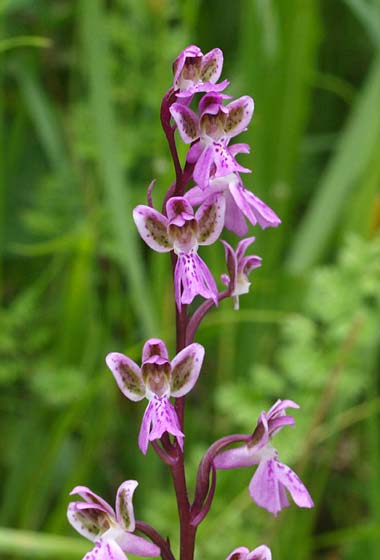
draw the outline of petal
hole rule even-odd
[[[314,505],[313,501],[307,489],[297,475],[287,466],[281,463],[277,460],[274,460],[276,476],[279,482],[284,485],[291,495],[294,501],[299,507],[308,508],[312,508]]]
[[[230,277],[230,283],[233,289],[235,284],[237,275],[237,260],[235,252],[232,248],[226,241],[222,240],[222,244],[224,245],[225,251],[225,256],[227,267]]]
[[[156,397],[151,400],[152,408],[152,424],[149,436],[150,441],[160,439],[166,431],[176,437],[181,448],[183,447],[183,441],[184,435],[181,430],[180,427],[177,414],[172,404],[167,397],[158,398]]]
[[[235,157],[237,154],[242,153],[250,153],[250,145],[246,143],[237,143],[228,147],[228,149],[231,155]]]
[[[226,134],[230,137],[234,137],[246,129],[252,117],[254,109],[254,102],[252,98],[248,96],[243,96],[238,99],[230,103],[226,107],[228,110],[228,115],[224,127]]]
[[[235,159],[230,152],[228,148],[221,143],[216,143],[213,145],[214,151],[214,162],[216,167],[216,171],[215,173],[216,177],[223,177],[235,172],[241,171],[246,172],[250,172],[250,170],[242,167],[237,163]]]
[[[215,84],[219,78],[221,74],[223,66],[223,53],[219,48],[215,48],[204,55],[202,59],[200,75],[200,79],[204,82],[210,82]]]
[[[70,492],[69,496],[75,495],[79,495],[86,502],[90,504],[94,504],[103,507],[104,511],[109,513],[113,517],[115,513],[111,506],[102,498],[85,486],[77,486]]]
[[[241,186],[238,181],[230,184],[230,191],[236,203],[240,209],[252,224],[253,225],[259,224],[263,229],[270,226],[274,227],[278,226],[281,222],[277,215],[262,201],[252,193]]]
[[[206,92],[219,92],[224,90],[228,86],[230,82],[228,80],[224,80],[218,84],[216,84],[209,82],[201,82],[189,87],[182,91],[176,93],[176,97],[180,99],[186,98],[188,101],[189,96],[193,96],[195,93]]]
[[[245,547],[240,547],[235,549],[230,553],[226,559],[227,560],[245,560],[247,557],[248,552],[249,554],[249,549]]]
[[[272,560],[272,556],[271,551],[266,545],[261,545],[248,554],[246,560]]]
[[[139,401],[143,399],[145,395],[145,385],[142,379],[140,367],[132,360],[126,356],[120,353],[113,352],[107,355],[106,360],[107,365],[113,374],[119,388],[127,398],[133,401]]]
[[[170,112],[177,126],[179,134],[184,143],[188,144],[197,139],[200,135],[199,128],[199,118],[194,111],[184,105],[180,103],[174,103],[170,108]]]
[[[160,339],[156,338],[152,338],[145,342],[142,352],[142,364],[146,361],[151,357],[156,355],[161,357],[165,360],[169,360],[168,352],[165,343]]]
[[[249,485],[249,493],[254,502],[259,506],[264,508],[276,516],[277,514],[282,508],[287,507],[288,504],[284,502],[284,497],[280,490],[280,485],[277,476],[274,459],[270,459],[261,461]]]
[[[161,552],[159,547],[153,543],[148,541],[141,537],[131,533],[124,533],[123,537],[118,538],[118,542],[122,550],[128,553],[143,557],[155,557],[160,556]]]
[[[149,441],[149,436],[150,428],[152,420],[152,404],[150,400],[144,413],[142,421],[138,438],[138,445],[142,453],[146,455],[148,447]]]
[[[87,553],[83,560],[127,560],[126,556],[118,544],[114,540],[110,539],[105,539],[96,542],[95,547],[91,551]]]
[[[255,241],[255,237],[253,236],[243,239],[238,243],[236,253],[237,259],[240,261],[244,255],[248,247]]]
[[[214,460],[214,464],[215,468],[224,470],[229,469],[245,467],[251,466],[259,463],[260,460],[252,450],[245,445],[227,450],[217,455]]]
[[[225,217],[225,221],[224,226],[230,231],[234,232],[236,235],[241,236],[246,235],[248,231],[248,227],[246,223],[244,215],[239,208],[235,202],[228,189],[225,193],[226,205]]]
[[[196,295],[200,295],[206,299],[213,299],[216,306],[218,301],[218,290],[214,279],[206,264],[203,261],[196,253],[191,253],[187,254],[180,254],[178,257],[175,273],[176,299],[178,305],[178,296],[180,303],[190,304]],[[181,284],[183,288],[182,295],[180,291]]]
[[[144,205],[138,205],[133,212],[133,216],[135,223],[140,235],[150,248],[158,252],[167,252],[171,250],[172,246],[169,240],[167,231],[168,219],[156,210]]]
[[[209,194],[209,189],[205,190],[203,190],[199,187],[195,187],[191,188],[185,195],[186,200],[188,200],[192,206],[198,206],[204,202],[208,197],[210,193]]]
[[[192,163],[196,163],[196,162],[200,156],[203,151],[204,147],[199,141],[196,141],[189,149],[187,153],[186,158],[187,162]]]
[[[198,243],[201,245],[209,245],[215,242],[219,237],[224,225],[225,207],[225,197],[221,194],[217,194],[210,198],[200,206],[196,213],[195,217],[198,223]]]
[[[110,516],[101,505],[95,505],[82,502],[71,502],[68,507],[67,514],[68,521],[79,534],[92,541],[96,541],[110,526]]]
[[[191,390],[197,381],[202,366],[205,350],[199,343],[193,343],[185,348],[175,356],[172,362],[171,387],[171,396],[178,398],[183,396]]]
[[[286,408],[290,408],[299,409],[300,407],[298,404],[291,400],[287,399],[284,400],[278,399],[275,403],[269,410],[267,414],[268,420],[270,420],[274,417],[279,415],[281,416],[285,415],[286,411]]]
[[[127,531],[133,532],[135,528],[135,522],[133,506],[132,502],[133,494],[135,490],[138,485],[138,482],[134,480],[128,480],[121,484],[118,489],[116,499],[116,518],[121,527],[122,527]]]
[[[262,263],[262,258],[258,256],[247,256],[242,259],[239,264],[239,268],[243,273],[245,276],[249,275],[252,270],[261,267]]]
[[[193,175],[194,180],[200,188],[205,189],[208,185],[211,172],[212,166],[214,162],[214,150],[212,145],[208,145],[202,152],[197,161],[194,168]]]
[[[178,87],[177,84],[181,73],[185,64],[186,58],[193,58],[203,56],[203,54],[201,50],[198,46],[194,45],[190,45],[180,52],[178,56],[173,63],[174,83],[174,87]]]

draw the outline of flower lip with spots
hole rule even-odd
[[[227,450],[217,455],[214,461],[214,466],[218,469],[229,469],[259,465],[249,485],[249,492],[251,497],[256,504],[266,509],[275,515],[290,504],[286,493],[287,489],[294,501],[299,507],[310,508],[314,505],[311,497],[305,486],[298,477],[290,468],[279,461],[277,452],[270,443],[270,439],[281,429],[287,425],[294,426],[294,417],[286,415],[286,407],[299,408],[297,404],[289,400],[278,400],[268,412],[262,412],[250,442],[243,446]]]
[[[181,52],[173,63],[173,69],[174,77],[173,86],[176,91],[176,96],[183,101],[189,102],[195,93],[217,91],[223,91],[229,84],[228,79],[218,84],[216,83],[221,75],[223,64],[223,54],[221,50],[217,48],[213,49],[204,55],[199,47],[191,45]]]
[[[139,436],[139,446],[142,452],[146,454],[149,442],[160,438],[166,432],[175,436],[182,449],[184,435],[180,428],[177,414],[169,398],[174,397],[181,397],[188,393],[194,386],[198,378],[202,366],[204,354],[204,348],[198,343],[191,344],[178,353],[173,360],[169,362],[167,348],[161,339],[150,339],[145,343],[142,353],[142,363],[141,367],[128,357],[119,353],[110,353],[106,358],[106,362],[123,394],[132,401],[139,401],[146,397],[149,402],[144,415]]]
[[[198,186],[204,189],[208,186],[209,181],[212,176],[221,177],[228,175],[234,172],[250,172],[248,168],[243,167],[236,161],[235,156],[240,153],[249,153],[249,146],[245,144],[238,144],[228,147],[230,140],[246,129],[253,115],[254,105],[253,98],[244,95],[225,106],[221,103],[227,96],[213,92],[205,95],[199,103],[200,117],[187,106],[181,103],[175,103],[170,107],[170,111],[183,141],[187,144],[192,143],[187,155],[187,161],[194,164],[193,177]]]
[[[174,251],[178,257],[174,273],[174,281],[175,297],[178,309],[183,304],[190,304],[197,295],[213,300],[216,306],[218,302],[218,290],[214,279],[207,266],[197,253],[199,245],[209,245],[216,241],[222,231],[224,222],[225,203],[224,196],[219,193],[209,198],[205,204],[201,204],[196,213],[187,199],[183,197],[173,197],[168,200],[166,207],[167,217],[151,207],[140,205],[135,208],[133,214],[134,220],[141,237],[154,251],[163,252]]]
[[[121,484],[117,492],[115,510],[104,500],[85,486],[76,486],[69,495],[79,495],[83,501],[75,501],[70,503],[68,507],[67,516],[70,523],[81,535],[95,543],[94,548],[86,554],[83,560],[126,560],[125,552],[146,557],[156,557],[161,555],[159,547],[143,538],[133,534],[135,529],[135,521],[132,500],[134,492],[139,482],[133,480],[128,480]]]

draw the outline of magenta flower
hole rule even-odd
[[[178,308],[183,304],[190,304],[196,295],[200,295],[206,299],[213,299],[216,306],[218,301],[218,290],[214,279],[207,266],[197,253],[198,245],[210,245],[218,238],[222,230],[224,222],[225,201],[222,195],[216,194],[199,207],[195,215],[192,206],[184,197],[173,197],[168,200],[166,207],[167,217],[156,210],[147,206],[140,205],[135,208],[133,215],[137,228],[143,240],[153,249],[159,252],[167,252],[173,250],[178,257],[175,269],[174,278],[175,297]]]
[[[240,177],[237,173],[233,173],[226,176],[213,178],[209,183],[208,189],[204,190],[198,186],[195,186],[186,193],[185,198],[194,206],[207,202],[210,197],[223,193],[226,201],[225,216],[225,220],[224,224],[226,228],[240,236],[244,236],[249,231],[245,219],[247,218],[252,225],[259,224],[262,229],[269,227],[276,227],[281,223],[280,219],[272,209],[265,204],[262,200],[246,189],[244,187]]]
[[[181,397],[188,393],[194,386],[198,378],[202,365],[204,354],[204,349],[200,344],[194,343],[184,348],[170,363],[166,346],[161,339],[149,339],[143,347],[141,369],[131,358],[119,353],[111,353],[107,355],[106,362],[123,394],[132,401],[139,401],[146,397],[149,402],[144,415],[139,435],[139,446],[143,454],[146,454],[149,442],[161,438],[166,431],[176,437],[179,445],[182,450],[184,435],[181,430],[176,412],[169,398],[174,397]]]
[[[222,241],[225,248],[225,253],[229,276],[224,273],[221,277],[223,283],[229,287],[234,301],[234,309],[239,310],[239,296],[249,292],[249,288],[251,284],[248,279],[248,276],[252,270],[261,266],[262,259],[257,256],[245,256],[245,252],[249,246],[255,241],[255,236],[241,240],[238,244],[235,252],[230,245],[226,241]]]
[[[248,548],[244,547],[240,547],[236,549],[230,553],[226,560],[272,560],[272,556],[271,551],[266,545],[261,545],[250,552]]]
[[[128,480],[121,484],[117,492],[115,510],[104,500],[85,486],[76,486],[69,495],[78,494],[84,501],[71,502],[68,507],[67,516],[70,523],[81,535],[95,543],[95,547],[85,555],[83,560],[126,560],[125,552],[145,557],[160,557],[160,548],[154,544],[134,534],[135,522],[132,500],[133,494],[138,484],[136,480]]]
[[[221,50],[216,48],[203,55],[199,47],[192,45],[183,50],[176,59],[173,64],[174,81],[173,86],[175,90],[180,90],[175,94],[180,98],[191,98],[195,93],[215,91],[221,91],[227,87],[229,83],[226,79],[219,84],[215,84],[221,75],[223,64],[223,54]]]
[[[245,95],[223,107],[222,102],[227,96],[215,92],[204,95],[199,104],[199,116],[184,104],[174,103],[170,108],[171,114],[176,123],[180,135],[183,141],[188,144],[195,142],[191,147],[187,155],[187,161],[195,164],[193,174],[194,181],[202,188],[206,188],[212,175],[222,177],[234,172],[250,172],[250,170],[239,165],[235,158],[238,153],[249,153],[249,146],[245,144],[237,144],[228,148],[229,141],[246,129],[253,115],[254,105],[253,99]]]
[[[310,495],[306,488],[298,477],[290,468],[279,461],[277,452],[270,443],[270,438],[286,425],[294,425],[294,418],[285,414],[287,407],[300,408],[297,404],[289,400],[278,400],[268,413],[262,412],[250,442],[244,446],[228,450],[215,457],[214,464],[217,469],[227,469],[259,465],[249,485],[249,493],[254,502],[275,515],[290,504],[285,490],[288,490],[294,501],[300,507],[310,508],[314,505]]]

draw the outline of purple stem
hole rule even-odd
[[[178,155],[174,136],[176,127],[172,127],[170,123],[171,120],[170,107],[176,100],[174,93],[174,89],[172,86],[167,92],[163,98],[161,106],[161,111],[160,115],[161,119],[161,123],[167,139],[172,157],[175,170],[176,178],[176,190],[180,187],[182,180],[182,170]]]
[[[180,560],[193,560],[194,556],[195,539],[196,527],[192,526],[191,521],[191,514],[187,488],[184,464],[184,454],[177,444],[174,449],[175,457],[175,462],[170,465],[177,502],[180,525]],[[174,89],[170,88],[163,99],[161,107],[161,121],[163,129],[167,138],[174,165],[176,177],[175,185],[171,186],[165,198],[164,206],[170,196],[183,196],[186,185],[192,174],[192,166],[188,165],[182,170],[177,151],[174,137],[175,129],[170,123],[171,118],[170,111],[170,106],[175,100]],[[177,353],[183,349],[186,345],[186,334],[188,318],[186,305],[181,305],[180,311],[176,307],[176,325]],[[183,430],[184,416],[184,397],[175,400],[175,405],[181,428]],[[172,261],[173,280],[174,282],[174,273],[177,260],[177,256],[172,252]]]
[[[140,521],[136,521],[136,530],[137,530],[145,535],[155,544],[159,547],[161,551],[161,555],[163,560],[176,560],[171,550],[169,543],[152,527],[148,524],[144,522]]]

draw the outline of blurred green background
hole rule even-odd
[[[174,352],[173,308],[169,258],[152,252],[137,238],[130,209],[145,201],[147,183],[157,177],[154,199],[159,207],[174,174],[159,120],[160,100],[172,81],[171,62],[186,45],[196,43],[206,52],[217,45],[226,54],[223,75],[232,81],[228,92],[235,96],[250,94],[257,102],[253,122],[241,140],[252,143],[252,153],[239,161],[254,170],[244,183],[275,209],[284,222],[278,230],[256,231],[255,252],[263,257],[263,267],[252,275],[252,292],[241,299],[241,312],[233,312],[231,300],[211,312],[196,337],[208,349],[203,375],[188,401],[186,436],[190,480],[202,454],[215,438],[234,431],[251,432],[259,412],[278,398],[290,398],[302,404],[296,415],[297,428],[284,430],[276,439],[281,459],[291,465],[308,485],[317,507],[311,511],[289,507],[276,520],[253,505],[247,491],[251,468],[219,473],[216,498],[210,514],[199,530],[197,559],[221,559],[240,544],[252,548],[264,542],[272,547],[274,560],[343,559],[380,559],[380,350],[380,141],[380,0],[0,0],[0,386],[0,558],[79,559],[90,546],[68,526],[65,514],[70,489],[77,484],[86,484],[112,502],[118,485],[129,477],[141,481],[134,500],[136,516],[154,525],[178,545],[176,512],[168,473],[150,449],[146,459],[137,451],[137,435],[144,406],[124,400],[103,361],[109,351],[122,351],[138,361],[143,342],[150,335],[163,337]],[[202,251],[217,278],[225,269],[221,244]],[[235,245],[238,239],[224,236]]]

